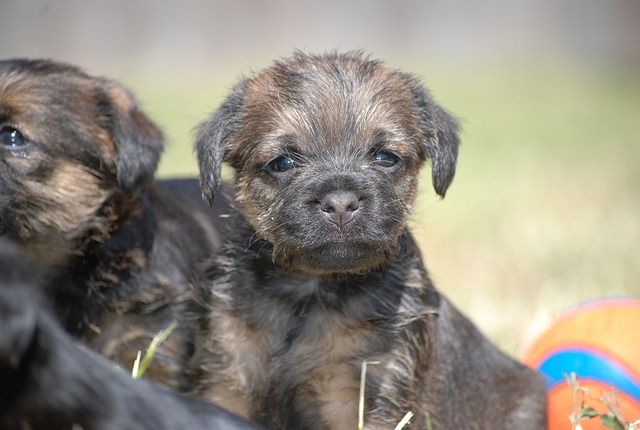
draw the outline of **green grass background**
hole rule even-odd
[[[438,102],[462,119],[463,131],[457,176],[445,199],[438,199],[430,187],[430,171],[427,165],[423,171],[422,192],[411,225],[422,247],[428,267],[439,289],[453,300],[481,329],[511,354],[521,355],[527,344],[539,334],[561,310],[584,301],[607,296],[640,295],[640,75],[632,70],[597,70],[574,66],[519,65],[481,70],[470,68],[438,70],[416,67],[408,70],[422,78]],[[170,84],[147,78],[129,77],[127,84],[137,95],[144,109],[164,129],[169,143],[159,169],[160,177],[191,176],[198,172],[191,146],[194,127],[217,107],[236,78],[235,73],[218,72],[213,75],[174,76]]]

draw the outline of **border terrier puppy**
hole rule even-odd
[[[152,181],[163,144],[162,134],[138,107],[130,94],[121,86],[110,80],[89,76],[74,66],[44,60],[13,59],[0,62],[0,235],[17,241],[24,252],[41,264],[50,266],[47,293],[67,331],[95,349],[130,369],[138,351],[145,352],[154,335],[176,322],[176,327],[160,350],[147,376],[174,387],[183,386],[181,373],[193,348],[193,322],[198,294],[187,284],[196,263],[216,249],[220,238],[212,223],[216,217],[202,200],[197,180]]]
[[[239,82],[216,113],[201,125],[196,144],[205,199],[212,200],[220,179],[220,164],[227,161],[236,171],[237,224],[208,271],[211,309],[197,344],[193,367],[199,379],[195,393],[272,429],[357,429],[360,376],[363,362],[369,362],[364,399],[364,424],[367,429],[393,429],[409,411],[413,413],[411,429],[541,429],[545,427],[545,388],[538,374],[499,352],[432,284],[406,222],[415,201],[420,167],[430,158],[434,189],[443,197],[454,176],[459,141],[457,121],[436,104],[415,78],[354,53],[315,55],[298,53],[249,79]]]
[[[14,245],[0,238],[0,326],[2,330],[0,342],[0,428],[6,430],[87,429],[98,430],[147,429],[258,430],[257,426],[247,422],[211,404],[179,394],[165,387],[143,380],[136,381],[98,354],[77,344],[46,311],[39,288],[44,278],[43,272],[20,253]]]

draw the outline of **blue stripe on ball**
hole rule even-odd
[[[610,385],[639,401],[640,401],[640,384],[624,366],[613,359],[593,350],[583,349],[565,349],[555,351],[544,360],[539,367],[540,371],[544,373],[547,379],[547,386],[549,390],[561,383],[565,382],[565,375],[575,372],[580,379],[592,379]]]

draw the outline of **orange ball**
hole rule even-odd
[[[562,314],[531,346],[523,356],[524,363],[540,371],[547,378],[549,430],[570,430],[572,426],[569,417],[574,414],[574,394],[564,375],[577,374],[579,386],[587,390],[586,394],[579,393],[577,397],[578,407],[581,403],[601,413],[607,413],[608,407],[602,400],[608,392],[611,396],[616,392],[620,411],[625,421],[634,422],[640,419],[640,298],[612,298],[593,301],[570,309]],[[603,428],[598,417],[579,422],[584,430]]]

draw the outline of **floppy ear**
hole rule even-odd
[[[234,87],[234,88],[220,107],[211,117],[199,125],[196,137],[195,146],[200,172],[200,182],[203,199],[211,205],[221,181],[221,174],[222,164],[227,158],[237,132],[241,125],[243,113],[243,104],[247,86],[245,80]]]
[[[460,141],[459,136],[459,125],[457,119],[435,103],[425,88],[416,82],[412,82],[412,92],[417,106],[419,126],[421,130],[427,156],[432,159],[432,181],[434,189],[440,196],[444,197],[449,186],[454,178]]]
[[[106,84],[106,93],[108,101],[108,114],[110,131],[117,155],[117,180],[120,187],[129,191],[134,190],[140,185],[153,179],[164,144],[162,133],[137,105],[131,94],[123,87],[109,80]]]

